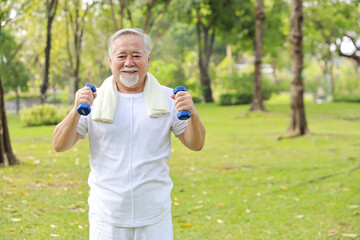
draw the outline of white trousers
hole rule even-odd
[[[172,223],[171,210],[169,210],[165,217],[155,224],[143,227],[128,228],[120,227],[113,226],[104,222],[97,217],[93,212],[89,212],[89,221],[90,225],[89,238],[91,240],[173,240],[173,228]]]

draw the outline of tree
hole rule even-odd
[[[5,107],[4,98],[4,91],[2,85],[2,73],[0,70],[0,166],[4,166],[13,165],[21,163],[21,162],[15,155],[12,150],[7,122]],[[11,19],[9,16],[11,8],[11,4],[10,1],[2,1],[3,5],[0,10],[0,37],[2,34],[2,29]],[[0,63],[2,68],[3,62],[3,55],[1,53],[0,57]],[[4,52],[2,48],[0,52],[0,53]],[[3,47],[3,43],[0,46]]]
[[[214,44],[217,39],[222,41],[226,44],[235,44],[241,46],[246,46],[250,41],[247,39],[253,39],[253,21],[252,10],[253,6],[250,0],[240,0],[236,1],[228,0],[193,0],[188,12],[186,21],[191,25],[196,24],[198,56],[198,63],[200,71],[200,81],[205,102],[213,102],[211,78],[209,72],[209,68],[211,57],[213,52]]]
[[[264,24],[265,18],[264,5],[263,0],[256,0],[255,8],[256,28],[255,54],[255,59],[254,66],[255,64],[254,81],[253,98],[250,110],[253,111],[265,111],[263,103],[263,95],[261,77],[261,66],[263,53],[264,31]]]
[[[137,26],[141,26],[143,30],[151,36],[152,36],[152,47],[151,51],[153,52],[157,45],[159,39],[169,28],[173,22],[176,18],[176,14],[171,12],[171,5],[178,4],[173,0],[152,0],[135,3],[135,2],[127,0],[119,0],[119,7],[116,7],[113,1],[111,0],[109,2],[110,6],[114,29],[116,31],[120,29],[125,28],[127,25],[133,27]],[[137,13],[136,10],[140,11],[140,16],[144,16],[137,19],[133,19],[131,12]],[[126,24],[125,20],[129,20],[130,24]],[[127,14],[127,18],[125,15],[125,9]],[[118,18],[116,12],[117,12],[119,16]],[[176,8],[177,11],[180,8]]]
[[[74,91],[76,92],[79,88],[79,84],[80,80],[79,73],[81,61],[82,44],[85,26],[85,20],[90,7],[92,6],[87,2],[84,8],[86,9],[81,9],[81,2],[78,0],[74,0],[70,1],[65,1],[65,11],[67,15],[66,22],[66,27],[67,51],[69,59],[71,69],[74,80]],[[72,34],[73,40],[73,44],[70,44],[69,31],[69,27]],[[68,7],[70,3],[71,7]]]
[[[318,1],[312,0],[307,2],[305,12],[307,21],[305,21],[306,31],[309,33],[307,39],[310,43],[313,55],[322,63],[324,80],[330,80],[330,95],[333,95],[335,91],[335,78],[333,72],[333,58],[335,53],[337,52],[340,57],[345,57],[354,61],[357,66],[360,67],[360,46],[356,43],[359,38],[360,30],[359,32],[358,24],[360,20],[359,15],[360,8],[358,6],[358,1],[326,0]],[[354,49],[352,53],[344,52],[341,47],[345,38],[347,38],[352,42]],[[337,51],[333,51],[335,46]]]
[[[17,44],[14,39],[10,34],[3,30],[0,36],[0,42],[2,42],[2,49],[0,49],[0,56],[2,56],[2,63],[0,66],[0,70],[2,75],[3,85],[5,92],[11,90],[15,91],[16,95],[16,99],[17,113],[18,113],[20,109],[19,94],[19,88],[23,91],[27,91],[27,84],[29,77],[26,69],[23,63],[17,59],[18,53],[22,47],[23,44]]]
[[[50,60],[51,40],[51,33],[52,25],[56,12],[58,4],[58,0],[46,0],[46,5],[47,25],[46,45],[45,52],[45,65],[43,81],[40,93],[41,91],[40,100],[43,105],[46,101],[46,97],[47,98],[46,94],[49,84],[49,74]]]
[[[303,0],[292,0],[291,5],[290,30],[291,55],[292,59],[292,71],[291,94],[291,109],[292,109],[290,125],[288,130],[294,133],[294,136],[299,136],[309,134],[305,113],[305,109],[303,95],[304,95],[303,72],[302,74],[303,68],[303,6],[302,8]]]
[[[266,31],[264,33],[264,52],[268,58],[267,62],[271,63],[273,79],[279,91],[280,87],[280,81],[278,73],[279,69],[284,68],[284,65],[288,65],[288,60],[284,57],[284,53],[287,52],[288,34],[288,23],[289,15],[290,11],[289,4],[286,0],[280,0],[274,1],[265,6],[266,17],[265,26]]]
[[[200,79],[201,85],[203,89],[203,95],[206,103],[214,102],[212,95],[211,80],[209,74],[209,64],[215,38],[215,33],[216,29],[214,27],[214,23],[211,22],[207,23],[203,20],[204,16],[202,10],[199,5],[196,9],[196,14],[197,18],[196,25],[197,39],[199,51],[198,54],[199,59],[198,61],[200,72]]]

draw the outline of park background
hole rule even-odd
[[[88,145],[86,139],[66,153],[56,153],[50,146],[53,128],[69,111],[76,90],[89,83],[99,87],[104,79],[110,75],[106,42],[115,30],[125,27],[140,27],[151,35],[153,43],[150,71],[162,84],[172,87],[183,85],[191,92],[207,130],[206,144],[202,152],[189,152],[173,138],[172,157],[169,163],[174,186],[172,196],[175,239],[359,239],[360,231],[360,104],[360,3],[352,0],[296,1],[203,0],[183,1],[178,0],[94,1],[66,0],[18,0],[1,0],[0,21],[1,140],[2,165],[11,165],[0,169],[0,239],[88,239],[87,205]],[[302,66],[294,68],[296,42],[291,28],[296,4],[302,5],[301,38]],[[304,110],[306,131],[287,131],[294,121],[294,114],[299,108]],[[293,90],[304,84],[303,92]]]

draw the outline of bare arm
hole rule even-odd
[[[74,146],[76,142],[82,138],[84,138],[78,133],[77,132],[77,127],[80,117],[76,110],[72,109],[71,111],[63,121],[56,126],[53,134],[53,138],[52,142],[54,149],[58,152],[62,152],[67,150]]]
[[[93,101],[96,96],[96,93],[93,93],[89,87],[85,87],[78,90],[75,96],[74,106],[70,112],[63,121],[56,126],[54,130],[52,143],[55,151],[60,152],[65,151],[69,149],[74,146],[77,141],[84,137],[77,132],[77,126],[81,116],[76,110],[77,106],[81,103],[85,103],[91,106]]]
[[[172,97],[175,101],[176,108],[180,111],[187,110],[191,112],[191,116],[188,120],[188,126],[183,134],[178,135],[179,140],[188,148],[195,151],[200,151],[203,147],[205,143],[205,138],[206,132],[205,127],[202,122],[193,102],[192,98],[189,92],[180,91],[176,95],[176,97],[173,93]]]

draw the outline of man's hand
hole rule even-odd
[[[196,113],[196,109],[191,95],[188,91],[180,91],[175,94],[177,95],[173,94],[171,96],[171,98],[175,100],[175,105],[177,109],[179,112],[182,111],[186,110],[190,112],[191,114],[192,115]]]
[[[90,87],[85,86],[77,91],[75,95],[74,105],[73,109],[77,110],[76,109],[80,104],[84,103],[90,106],[91,107],[93,102],[97,95],[97,93],[92,91],[90,88]]]
[[[180,91],[175,94],[171,94],[171,98],[175,100],[175,105],[178,111],[182,111],[186,110],[190,112],[192,116],[188,120],[188,125],[184,133],[178,135],[179,140],[188,148],[195,151],[200,151],[203,147],[205,143],[205,137],[206,131],[194,104],[191,94],[187,91]]]

